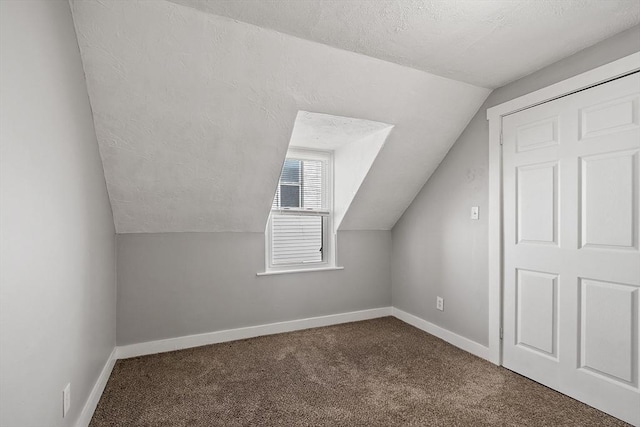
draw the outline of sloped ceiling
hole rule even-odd
[[[172,0],[207,12],[228,17],[310,40],[404,65],[485,87],[495,88],[522,77],[639,23],[640,19],[640,1],[636,0],[273,0],[251,1],[203,0]]]
[[[301,39],[165,1],[73,1],[72,7],[117,233],[203,231],[263,231],[298,110],[311,111],[393,124],[394,128],[372,166],[344,218],[341,229],[390,229],[413,199],[488,94],[488,90],[377,59]]]

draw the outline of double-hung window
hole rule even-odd
[[[272,206],[267,228],[267,255],[268,269],[272,271],[313,269],[333,266],[334,252],[332,225],[332,172],[332,155],[328,152],[289,149],[285,160]]]

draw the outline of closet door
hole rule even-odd
[[[640,201],[640,74],[636,73],[508,116],[503,119],[504,250],[503,363],[505,367],[631,423],[640,425],[639,357],[640,349],[639,305],[640,301],[639,205]]]

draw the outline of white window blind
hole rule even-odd
[[[272,240],[272,263],[275,265],[284,264],[317,263],[323,261],[322,251],[323,239],[323,216],[311,215],[306,216],[298,215],[274,215],[272,222],[273,231]]]
[[[326,161],[311,159],[305,159],[287,158],[283,167],[275,197],[273,202],[270,225],[271,229],[271,265],[276,266],[316,263],[321,263],[325,261],[324,250],[324,244],[326,236],[327,218],[329,214],[326,193]]]

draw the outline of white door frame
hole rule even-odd
[[[502,230],[503,226],[502,211],[502,151],[501,147],[502,131],[502,117],[516,112],[622,76],[632,72],[640,70],[640,51],[633,54],[549,86],[509,101],[487,109],[487,120],[489,120],[489,169],[488,244],[489,279],[489,360],[497,365],[502,365],[501,339],[502,317],[503,263]]]

